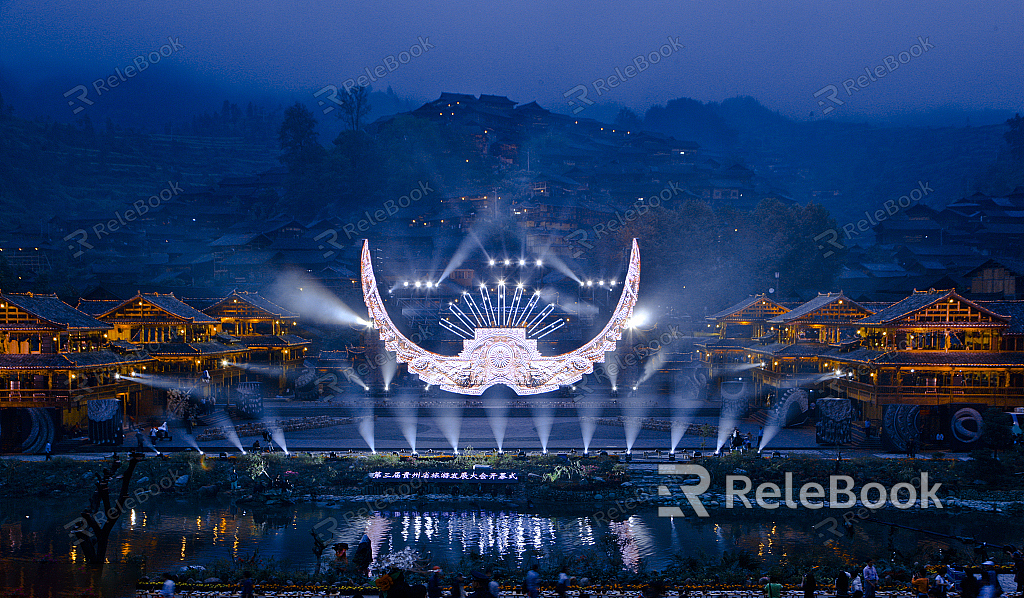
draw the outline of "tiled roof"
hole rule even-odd
[[[1024,334],[1024,301],[977,301],[977,305],[987,308],[996,313],[1010,317],[1010,323],[1006,328],[1002,330],[1002,335],[1019,335]]]
[[[243,292],[235,291],[233,293],[203,309],[206,311],[216,308],[234,299],[240,300],[275,317],[284,318],[297,318],[298,314],[290,311],[270,301],[258,293]]]
[[[208,323],[212,324],[219,323],[218,319],[210,317],[179,300],[171,294],[143,293],[124,301],[81,301],[80,305],[84,309],[95,310],[95,315],[102,316],[108,314],[134,301],[144,300],[176,317],[195,323]],[[104,311],[98,310],[104,307]]]
[[[866,310],[863,306],[851,300],[841,292],[836,293],[819,294],[818,297],[806,302],[795,308],[785,313],[768,320],[769,323],[783,323],[790,322],[836,301],[845,301],[851,304]]]
[[[707,320],[716,320],[726,317],[742,310],[762,300],[778,305],[778,304],[762,295],[755,295],[743,300],[736,304],[714,314],[710,315],[705,318]]]
[[[209,316],[191,307],[170,294],[144,293],[141,297],[162,309],[172,314],[185,319],[189,319],[196,323],[219,323],[218,319]]]
[[[56,354],[0,354],[0,370],[58,370],[83,369],[126,364],[131,364],[150,361],[151,357],[145,354],[135,355],[122,355],[108,350],[99,350]],[[25,389],[24,392],[31,392],[31,389]]]
[[[988,314],[1006,319],[1008,318],[980,305],[963,298],[953,290],[936,290],[932,289],[927,291],[915,291],[912,295],[869,317],[862,319],[858,323],[864,325],[880,325],[889,324],[909,315],[938,301],[954,296],[958,301],[971,305]]]
[[[2,294],[0,298],[39,319],[52,324],[58,328],[66,330],[105,330],[112,327],[100,321],[88,314],[72,307],[58,298],[54,295],[40,295]]]

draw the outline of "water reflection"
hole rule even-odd
[[[364,532],[370,537],[375,556],[412,546],[441,566],[453,566],[479,556],[506,562],[509,567],[521,568],[532,559],[579,555],[590,552],[614,553],[630,568],[664,569],[678,556],[716,555],[739,549],[753,553],[767,563],[778,562],[798,550],[828,551],[847,560],[934,552],[948,549],[951,545],[903,529],[894,532],[866,521],[857,528],[853,538],[842,538],[834,545],[827,545],[813,526],[826,516],[819,512],[803,511],[773,516],[742,511],[707,519],[657,517],[657,512],[640,512],[624,520],[610,523],[584,516],[542,516],[473,503],[473,507],[435,506],[421,511],[411,506],[355,516],[366,503],[334,508],[300,505],[274,509],[257,509],[228,502],[202,502],[156,499],[129,512],[111,538],[110,557],[122,560],[145,555],[151,572],[251,555],[258,547],[261,556],[289,560],[293,565],[313,567],[310,529],[331,516],[338,522],[336,541],[356,545]],[[65,525],[77,516],[75,505],[29,500],[0,502],[0,558],[31,558],[51,554],[53,559],[68,563],[81,563],[81,553],[71,545]],[[1018,520],[979,514],[898,513],[898,522],[960,537],[984,533],[983,540],[1000,545],[1017,542],[1024,533],[1024,523]],[[962,551],[964,547],[954,542],[952,547]]]

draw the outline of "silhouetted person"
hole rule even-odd
[[[243,572],[243,578],[239,584],[240,592],[240,598],[254,598],[255,583],[251,578],[252,574],[249,570]]]
[[[800,588],[803,592],[805,598],[814,598],[816,587],[816,581],[813,572],[808,572],[804,577]]]

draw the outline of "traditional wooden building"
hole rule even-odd
[[[889,449],[903,449],[910,438],[962,450],[977,446],[981,437],[981,412],[992,406],[1009,412],[1024,406],[1024,352],[1019,351],[1017,342],[1023,327],[1024,306],[1019,302],[995,302],[985,305],[968,300],[953,290],[915,291],[910,297],[859,321],[860,347],[822,358],[823,371],[832,373],[828,386],[839,397],[851,399],[860,417],[880,420],[883,441]]]
[[[275,304],[257,293],[241,292],[236,290],[226,297],[203,309],[203,313],[219,321],[222,330],[247,348],[247,358],[252,365],[263,366],[264,378],[273,379],[279,391],[284,391],[290,378],[294,378],[296,372],[302,367],[310,341],[290,332],[296,326],[298,315]]]
[[[767,323],[778,332],[778,341],[784,343],[807,341],[832,344],[854,339],[858,321],[874,313],[865,307],[851,300],[841,292],[835,293],[820,294],[815,298],[791,310],[771,318]]]
[[[709,398],[723,398],[727,400],[737,400],[751,395],[753,359],[750,348],[774,337],[778,334],[768,325],[768,321],[790,310],[762,294],[750,297],[728,308],[706,317],[714,336],[694,343],[699,357],[706,370]]]
[[[176,298],[173,294],[139,293],[125,301],[81,300],[78,308],[112,327],[108,334],[111,340],[141,346],[154,360],[152,371],[139,378],[140,382],[163,388],[173,385],[179,388],[192,389],[195,398],[218,398],[219,403],[228,400],[228,390],[243,379],[245,371],[235,366],[235,362],[246,362],[248,349],[232,337],[222,334],[220,320],[197,310]]]
[[[89,401],[100,399],[118,400],[125,414],[132,418],[151,401],[153,393],[129,380],[128,374],[151,366],[154,360],[137,346],[119,341],[112,335],[112,326],[74,308],[52,295],[26,294],[1,294],[0,303],[0,450],[39,452],[47,442],[52,442],[75,429],[84,429],[88,425],[86,408]]]

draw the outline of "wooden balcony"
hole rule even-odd
[[[939,405],[955,403],[980,403],[1003,406],[1024,406],[1024,388],[1016,387],[968,386],[897,386],[889,385],[879,386],[851,380],[835,380],[830,386],[839,396],[875,404]]]
[[[118,394],[128,392],[129,388],[127,384],[111,384],[80,389],[0,389],[0,407],[43,408],[63,408],[82,405],[90,400],[99,399],[118,399]]]

